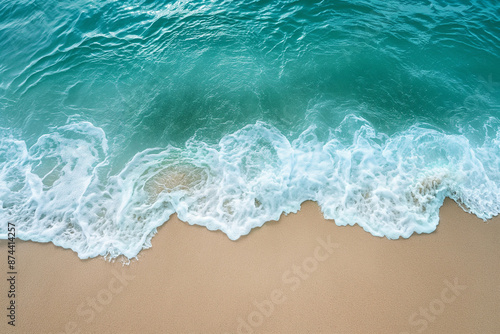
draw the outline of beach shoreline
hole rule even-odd
[[[333,221],[324,219],[317,204],[313,202],[304,202],[299,213],[282,216],[278,222],[270,222],[235,241],[230,241],[224,233],[181,222],[174,214],[152,239],[153,248],[144,250],[125,267],[118,259],[110,262],[99,258],[80,260],[76,253],[53,245],[16,240],[16,327],[8,326],[5,315],[0,332],[18,333],[249,333],[489,333],[500,332],[500,322],[497,316],[500,312],[500,216],[484,222],[463,210],[448,198],[440,210],[440,224],[432,234],[412,235],[409,239],[390,240],[372,236],[358,226],[338,227]],[[6,256],[0,267],[7,273],[7,240],[0,240],[0,251]],[[9,301],[3,292],[0,301],[4,311]],[[2,291],[6,291],[8,283],[4,280]]]

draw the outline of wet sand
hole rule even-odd
[[[500,217],[495,218],[485,223],[460,209],[453,201],[447,199],[441,210],[441,221],[435,233],[397,240],[374,237],[357,226],[339,227],[323,218],[318,205],[306,201],[298,213],[284,216],[277,222],[270,222],[237,241],[231,241],[222,233],[183,223],[174,216],[160,228],[152,241],[153,247],[140,253],[138,258],[125,267],[120,261],[108,262],[98,258],[81,261],[74,252],[47,244],[16,241],[16,327],[7,325],[8,282],[3,278],[0,302],[4,313],[0,333],[500,333]],[[5,276],[7,271],[7,241],[1,240],[0,253],[5,255],[0,267]]]

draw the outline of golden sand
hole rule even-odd
[[[236,241],[231,241],[223,234],[181,222],[174,216],[161,228],[153,239],[153,247],[140,253],[138,258],[125,267],[118,261],[111,263],[99,258],[82,261],[72,251],[45,244],[17,241],[17,267],[16,328],[8,326],[5,314],[0,329],[1,333],[500,333],[500,218],[485,223],[460,209],[453,201],[447,200],[441,210],[441,223],[434,233],[398,240],[374,237],[357,226],[339,227],[323,218],[316,203],[306,202],[298,213],[282,217],[278,222],[270,222]],[[0,302],[6,314],[8,281],[4,280]],[[7,242],[0,241],[0,250],[5,256],[0,269],[6,273]]]

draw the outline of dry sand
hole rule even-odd
[[[175,217],[159,229],[152,242],[153,247],[140,253],[138,259],[123,267],[120,262],[109,263],[100,258],[82,261],[72,251],[45,244],[17,241],[17,269],[16,328],[7,325],[7,282],[3,278],[0,303],[3,313],[0,333],[221,333],[338,333],[500,333],[500,217],[486,223],[464,212],[452,200],[447,200],[441,210],[441,223],[434,233],[397,241],[374,237],[357,226],[339,227],[323,218],[317,205],[311,202],[304,203],[300,212],[283,217],[280,221],[268,223],[235,242],[230,240],[223,234],[181,222]],[[0,243],[0,253],[4,255],[0,268],[6,276],[7,243],[3,239]]]

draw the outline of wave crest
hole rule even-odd
[[[465,136],[447,134],[420,124],[390,136],[378,132],[364,119],[349,114],[324,140],[318,139],[315,127],[310,127],[292,142],[275,128],[261,121],[226,136],[215,146],[191,139],[182,149],[173,147],[148,149],[135,155],[118,174],[112,175],[108,162],[109,156],[105,131],[87,122],[71,123],[43,136],[30,148],[22,141],[4,134],[0,142],[0,238],[6,238],[8,221],[15,221],[20,239],[52,243],[76,251],[82,259],[101,255],[134,257],[144,248],[150,247],[150,240],[160,226],[175,212],[181,220],[223,232],[234,240],[269,221],[278,219],[282,213],[296,212],[305,200],[317,201],[326,219],[334,219],[338,225],[358,224],[373,235],[393,239],[434,231],[439,221],[439,210],[446,196],[456,200],[465,209],[485,220],[500,213],[500,133],[490,134],[479,147],[472,145]]]

